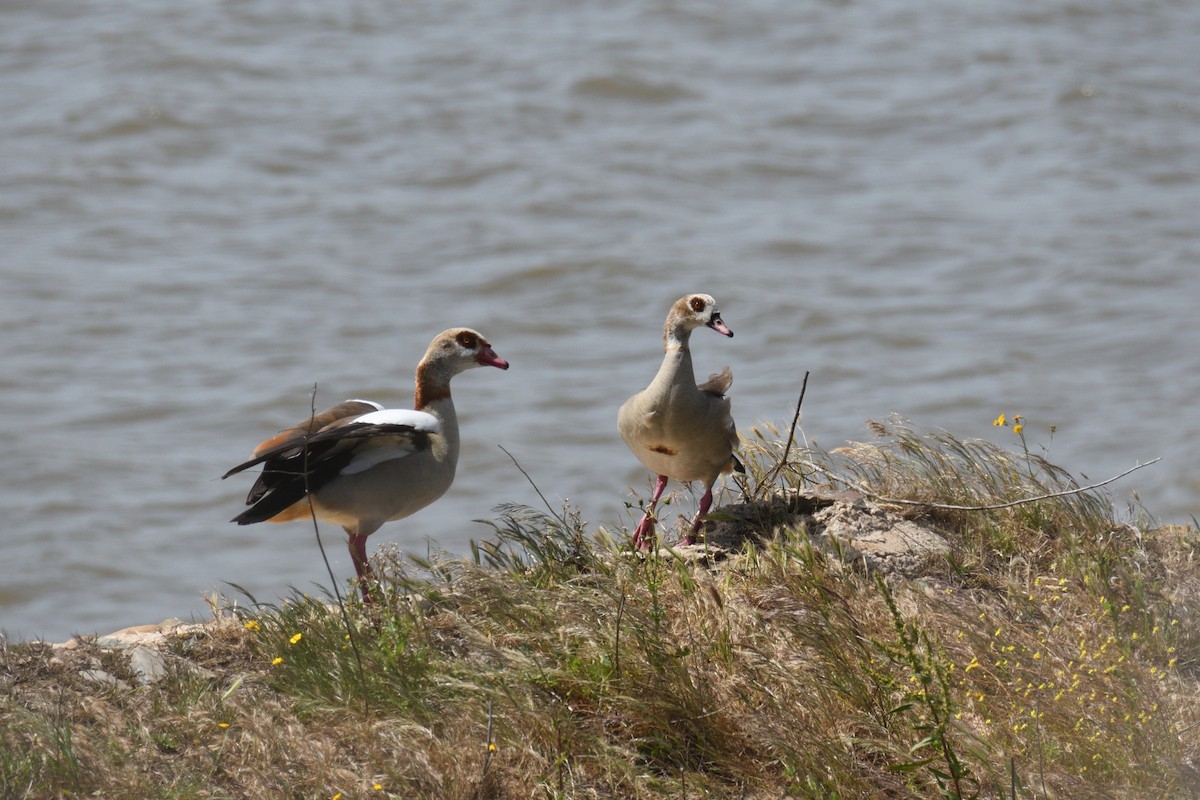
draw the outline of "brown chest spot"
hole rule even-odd
[[[677,455],[677,451],[664,445],[656,445],[649,448],[651,451],[669,456]]]

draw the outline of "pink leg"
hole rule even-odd
[[[347,530],[349,551],[356,570],[359,586],[363,597],[364,603],[369,604],[371,600],[368,584],[373,581],[374,577],[366,551],[366,544],[367,536],[354,533]]]
[[[645,514],[635,530],[633,537],[633,544],[639,549],[648,549],[654,530],[654,512],[656,505],[664,491],[668,481],[667,475],[657,476],[655,489]]]
[[[699,531],[703,523],[703,518],[711,506],[712,500],[712,490],[710,485],[700,501],[698,512],[692,523],[690,532],[684,538],[681,543],[685,545],[689,545],[694,544],[697,532]]]

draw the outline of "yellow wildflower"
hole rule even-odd
[[[218,727],[222,729],[226,729],[230,727],[230,724],[227,722],[220,722],[219,724],[218,722]]]
[[[297,644],[302,638],[302,633],[297,633],[291,637],[289,641],[291,645]]]
[[[1019,423],[1013,426],[1013,432],[1019,435],[1023,432],[1023,424]]]
[[[244,625],[245,629],[252,631],[256,631],[260,630],[260,624],[255,620],[252,619],[247,621]]]
[[[283,658],[281,657],[276,657],[276,658],[272,660],[271,664],[272,666],[276,666],[283,662]]]
[[[1005,414],[1001,413],[993,422],[993,426],[1004,426],[1007,420]]]

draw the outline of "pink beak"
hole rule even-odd
[[[478,363],[485,366],[491,366],[506,370],[509,368],[509,363],[498,355],[490,345],[484,344],[477,358]]]
[[[725,336],[729,337],[733,337],[733,333],[725,324],[719,315],[715,315],[708,324],[708,327]]]

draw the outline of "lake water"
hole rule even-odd
[[[250,479],[218,480],[260,440],[307,415],[314,384],[319,408],[349,396],[410,405],[413,367],[434,333],[457,324],[481,329],[513,369],[470,371],[454,383],[465,443],[455,488],[439,503],[374,535],[369,545],[462,552],[500,502],[540,504],[503,445],[554,502],[569,498],[592,524],[630,524],[626,505],[650,480],[615,434],[616,407],[657,370],[662,319],[675,297],[698,290],[716,295],[734,340],[696,332],[697,373],[734,367],[733,407],[740,427],[789,422],[804,372],[810,370],[803,433],[823,448],[870,436],[865,421],[898,411],[922,427],[1019,445],[993,418],[1022,413],[1031,445],[1049,443],[1051,461],[1096,481],[1158,456],[1163,461],[1108,487],[1121,510],[1137,496],[1160,523],[1200,517],[1200,317],[1200,4],[1184,0],[961,3],[611,0],[582,4],[505,0],[356,4],[264,0],[184,3],[13,0],[0,11],[0,266],[3,550],[0,625],[11,638],[54,638],[207,613],[202,595],[236,582],[264,600],[329,584],[310,525],[232,526]],[[322,529],[338,578],[353,574],[338,529]]]

